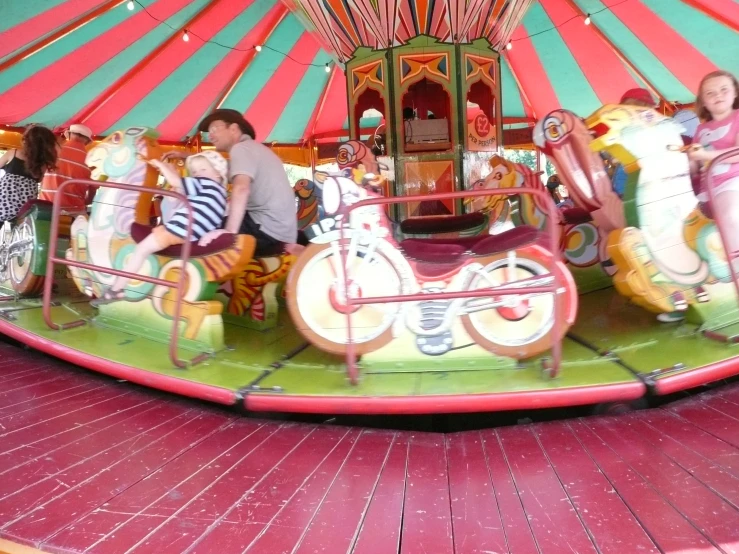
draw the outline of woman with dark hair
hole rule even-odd
[[[27,129],[22,137],[23,148],[18,150],[12,149],[6,152],[0,159],[0,166],[6,171],[0,179],[0,224],[5,221],[11,220],[15,217],[26,202],[38,196],[39,184],[46,171],[55,169],[59,148],[57,140],[52,131],[42,126],[32,126]]]

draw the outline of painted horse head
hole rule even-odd
[[[85,163],[92,168],[92,179],[114,182],[149,188],[156,188],[158,174],[146,161],[150,159],[158,158],[161,152],[156,140],[157,134],[155,130],[145,127],[133,127],[114,132],[88,152]],[[99,188],[93,206],[93,219],[111,222],[119,237],[127,236],[134,220],[144,224],[149,220],[152,197],[134,192],[108,188]]]
[[[593,214],[593,218],[603,230],[622,228],[625,224],[622,202],[612,189],[612,185],[601,158],[591,147],[591,132],[583,121],[575,114],[567,110],[560,109],[551,112],[536,124],[534,131],[534,142],[546,154],[551,157],[560,177],[567,186],[569,193],[575,204]]]
[[[336,159],[339,167],[341,170],[349,168],[356,169],[361,169],[361,165],[365,173],[379,174],[380,170],[379,165],[374,154],[363,142],[352,140],[342,144],[339,148]]]
[[[318,186],[316,182],[309,179],[300,179],[295,184],[293,188],[296,198],[297,209],[298,229],[303,230],[320,219],[322,215],[322,189]]]
[[[158,157],[160,150],[156,140],[158,134],[155,130],[144,127],[132,127],[127,129],[114,132],[88,152],[85,163],[92,168],[92,178],[98,180],[108,180],[117,182],[144,186],[148,185],[153,186],[157,182],[149,183],[148,177],[156,177],[156,172],[148,170],[147,160]]]

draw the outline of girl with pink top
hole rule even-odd
[[[702,146],[687,152],[693,168],[706,164],[721,154],[739,147],[739,83],[731,73],[724,71],[715,71],[705,76],[699,86],[696,108],[702,123],[697,127],[692,143]],[[720,206],[729,227],[733,231],[730,237],[726,237],[728,244],[724,245],[728,252],[739,252],[739,153],[712,168],[712,173],[716,206]],[[707,201],[707,195],[705,191],[698,195],[700,200]]]

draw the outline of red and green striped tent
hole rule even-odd
[[[261,140],[296,145],[311,137],[338,134],[348,126],[344,77],[336,53],[324,50],[326,43],[315,30],[307,30],[301,18],[281,0],[138,0],[131,11],[126,0],[5,0],[0,21],[0,125],[15,127],[35,122],[57,127],[73,122],[84,123],[100,136],[120,127],[143,125],[157,127],[163,140],[180,141],[194,134],[197,121],[216,105],[238,109],[253,123]],[[646,85],[665,103],[691,103],[702,75],[718,67],[739,73],[739,0],[497,0],[498,4],[530,4],[510,36],[511,49],[503,49],[503,110],[507,123],[533,121],[555,107],[564,107],[585,116],[606,102],[614,102],[629,88]],[[435,9],[435,2],[441,2],[442,16],[469,6],[468,0],[391,0],[397,12],[418,13]],[[358,0],[319,0],[330,14],[332,6],[349,5]],[[477,4],[492,3],[496,0],[476,0]],[[583,24],[590,13],[591,25]],[[182,40],[186,29],[190,40]],[[253,46],[264,45],[258,53]]]

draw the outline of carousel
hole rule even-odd
[[[524,114],[505,120],[505,88],[528,81],[521,64],[532,41],[520,23],[566,4],[589,40],[611,41],[577,2],[484,1],[450,9],[450,3],[400,2],[393,17],[387,3],[300,1],[277,6],[283,28],[286,15],[304,25],[316,47],[317,72],[326,67],[322,104],[331,96],[346,99],[348,122],[344,140],[336,145],[336,170],[318,172],[295,183],[296,219],[308,246],[268,258],[254,257],[254,237],[228,234],[206,247],[188,243],[151,255],[125,292],[125,300],[95,307],[90,304],[122,272],[127,258],[182,197],[162,186],[147,160],[158,159],[175,142],[193,151],[208,146],[198,137],[181,140],[194,124],[175,120],[179,109],[149,128],[111,112],[126,106],[131,79],[114,82],[105,101],[95,99],[73,116],[102,133],[87,155],[97,193],[86,215],[66,213],[57,202],[31,201],[0,234],[0,332],[39,350],[94,371],[171,392],[255,411],[335,413],[436,413],[488,411],[631,402],[694,387],[739,373],[739,360],[733,345],[739,340],[738,277],[723,244],[730,231],[721,205],[715,205],[712,178],[691,175],[686,150],[688,129],[670,115],[677,110],[640,71],[612,53],[607,62],[656,93],[659,106],[653,108],[590,100],[561,107],[548,83],[532,95],[518,95]],[[528,131],[531,144],[553,162],[558,174],[549,187],[541,172],[503,157],[507,125],[537,121]],[[177,29],[170,43],[145,63],[154,65],[184,46],[177,33],[207,26],[208,14]],[[54,93],[54,85],[27,99],[12,123],[20,123]],[[21,52],[1,58],[0,69],[19,75],[26,69]],[[29,78],[3,89],[0,100],[18,102]],[[311,157],[326,134],[315,133],[306,143]],[[219,106],[242,84],[227,81]],[[625,173],[625,185],[617,190],[612,176],[617,169]],[[710,17],[696,0],[695,13]],[[270,114],[254,111],[258,123]],[[276,119],[267,137],[281,128]]]

